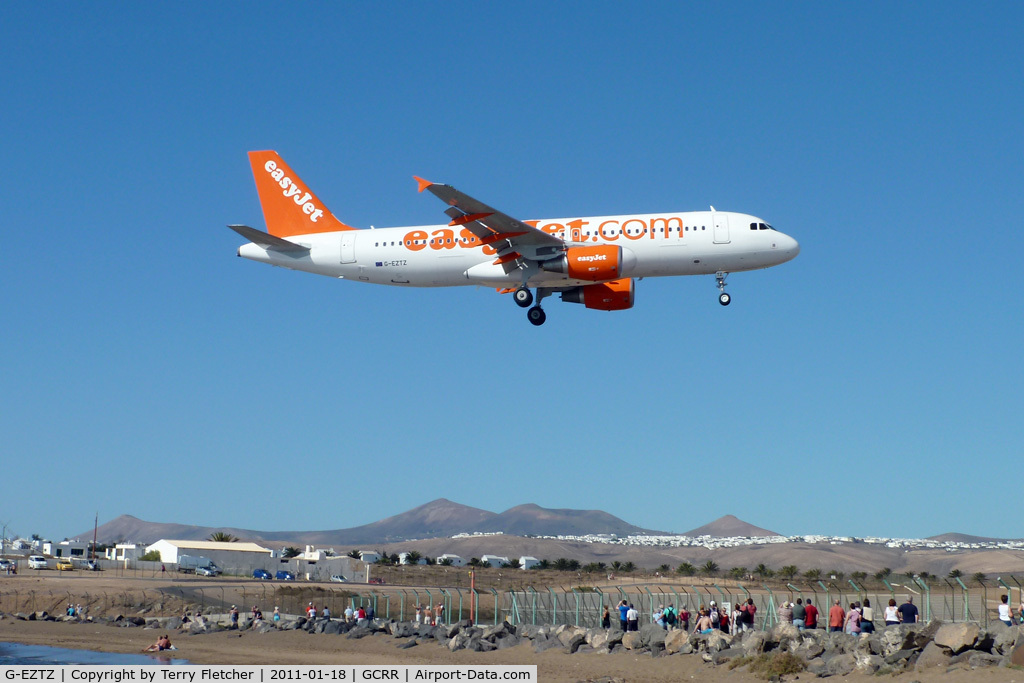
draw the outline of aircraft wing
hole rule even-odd
[[[496,262],[501,264],[507,273],[516,268],[521,259],[534,257],[539,253],[553,253],[565,247],[563,240],[497,210],[471,197],[449,185],[434,183],[414,176],[419,184],[419,191],[427,190],[450,206],[445,212],[452,220],[448,226],[462,226],[476,236],[483,245],[490,245],[497,250],[498,258]]]

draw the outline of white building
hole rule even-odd
[[[132,543],[118,543],[112,548],[107,548],[104,555],[106,559],[121,562],[132,561],[136,560],[146,552],[145,547],[140,544]]]
[[[466,561],[458,555],[446,553],[436,558],[436,564],[440,565],[444,563],[445,560],[451,560],[450,564],[453,566],[460,567],[466,566]]]
[[[519,558],[520,568],[525,570],[530,569],[540,564],[540,562],[537,558],[530,556],[522,556]]]
[[[498,568],[509,563],[509,559],[506,557],[490,555],[484,555],[480,558],[482,563],[487,564],[492,567]]]
[[[359,553],[360,558],[363,562],[368,564],[372,564],[376,562],[381,559],[381,555],[373,551],[361,550]]]
[[[170,564],[177,564],[181,555],[200,556],[209,558],[226,573],[249,575],[254,567],[264,567],[277,555],[273,550],[248,542],[223,542],[162,539],[144,548],[146,553],[156,551],[160,553],[160,562]]]
[[[87,559],[89,552],[90,542],[74,541],[65,541],[54,543],[50,541],[44,541],[42,545],[43,554],[59,558],[64,558]]]
[[[412,564],[409,560],[409,552],[403,552],[399,554],[399,563],[402,565],[408,565]],[[421,556],[417,560],[416,565],[427,565],[427,559]]]

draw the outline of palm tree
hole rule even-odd
[[[676,568],[676,572],[681,575],[689,577],[696,575],[696,568],[691,563],[687,562],[683,562]]]
[[[214,542],[228,543],[237,542],[239,539],[231,534],[226,532],[218,531],[211,534],[208,539],[209,541]]]
[[[360,559],[361,555],[359,550],[353,549],[353,550],[348,551],[347,556],[354,559]]]
[[[447,557],[442,559],[438,562],[439,565],[444,566],[452,566],[453,562],[452,558]]]
[[[953,569],[947,574],[948,578],[958,578],[962,576],[963,575],[961,570],[957,569]]]
[[[632,573],[636,571],[636,565],[631,561],[627,561],[622,565],[621,570],[627,574]]]
[[[622,562],[617,560],[616,560],[611,563],[611,567],[613,571],[617,572],[621,570],[622,566]]]
[[[712,560],[709,559],[700,569],[702,573],[708,576],[713,576],[717,574],[720,569],[718,564]]]
[[[863,571],[856,571],[851,573],[851,578],[856,582],[862,582],[867,577],[867,573]]]
[[[986,576],[983,572],[976,572],[972,577],[974,581],[980,585],[984,585],[984,583]]]
[[[662,574],[667,574],[670,570],[670,565],[666,564],[661,564],[658,568],[658,572]]]
[[[760,578],[770,578],[773,574],[772,570],[762,563],[757,565],[754,570],[754,574]]]
[[[293,547],[285,547],[282,552],[282,557],[290,559],[291,558],[295,558],[303,552],[299,548]]]
[[[892,573],[891,568],[885,567],[874,575],[875,579],[881,581],[889,578]]]
[[[829,576],[833,577],[836,581],[841,581],[845,578],[845,573],[837,569],[833,569],[828,572]]]
[[[412,565],[416,565],[422,557],[421,553],[417,551],[408,551],[406,554],[406,562]]]
[[[734,567],[729,570],[729,574],[733,579],[740,580],[747,574],[747,567]]]
[[[804,572],[804,576],[807,580],[812,581],[818,581],[821,577],[821,570],[816,568],[810,569]]]
[[[782,567],[779,571],[779,575],[786,580],[792,580],[799,572],[798,566],[793,565],[789,565]]]
[[[551,569],[551,561],[545,558],[539,560],[537,564],[534,568],[537,569],[542,570]]]

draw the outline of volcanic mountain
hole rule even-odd
[[[754,526],[739,519],[732,515],[726,515],[710,523],[687,532],[683,535],[691,537],[705,536],[720,537],[754,537],[777,536],[781,534]]]

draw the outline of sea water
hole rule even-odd
[[[165,653],[135,654],[112,653],[5,642],[0,642],[0,665],[19,665],[42,666],[65,665],[182,665],[189,663],[184,659],[173,659]]]

